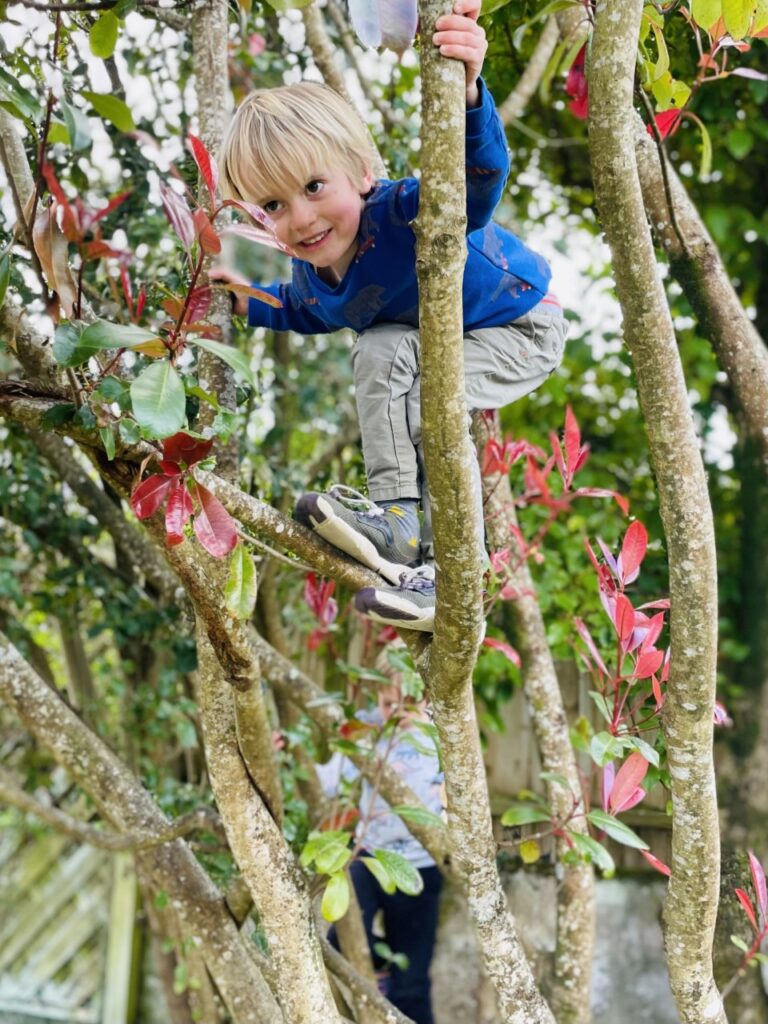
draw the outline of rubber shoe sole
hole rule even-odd
[[[381,624],[427,632],[434,632],[435,604],[419,607],[403,593],[402,596],[392,591],[379,591],[374,588],[363,588],[355,595],[354,602],[355,607],[361,614]]]
[[[384,559],[370,540],[353,528],[337,515],[331,505],[322,494],[305,494],[297,507],[296,518],[333,546],[349,555],[362,564],[377,572],[393,585],[397,585],[404,568],[403,564],[394,563]]]

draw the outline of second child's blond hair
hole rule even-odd
[[[223,196],[258,204],[271,198],[283,195],[287,186],[302,188],[322,169],[342,169],[357,188],[362,186],[362,179],[370,165],[368,136],[366,128],[354,109],[331,88],[318,83],[303,82],[297,84],[253,91],[239,106],[227,131],[219,157],[220,183]]]

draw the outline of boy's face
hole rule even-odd
[[[373,182],[372,174],[367,170],[360,183],[355,184],[343,170],[336,168],[321,169],[302,187],[287,186],[283,194],[264,197],[259,204],[275,223],[278,238],[293,250],[299,258],[312,264],[323,279],[332,284],[338,283],[354,258],[363,203],[362,196],[369,191]]]

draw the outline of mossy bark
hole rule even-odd
[[[719,838],[712,747],[717,641],[717,580],[713,523],[706,478],[688,404],[686,387],[670,316],[643,207],[635,156],[633,94],[636,54],[643,0],[602,0],[597,4],[589,73],[590,97],[589,131],[591,160],[598,211],[612,253],[617,292],[623,313],[626,344],[631,353],[658,491],[669,562],[671,607],[670,620],[672,659],[663,722],[668,747],[673,809],[672,874],[665,909],[665,940],[671,983],[682,1024],[723,1023],[727,1019],[712,974],[712,949],[719,888]]]
[[[422,176],[416,232],[420,313],[423,436],[435,542],[437,589],[436,629],[424,669],[443,753],[448,807],[448,838],[453,871],[466,896],[486,970],[496,989],[502,1020],[519,1024],[553,1023],[553,1016],[537,989],[508,908],[496,866],[488,795],[474,708],[472,675],[482,631],[482,542],[475,468],[464,393],[462,285],[466,248],[466,196],[464,163],[465,115],[465,76],[462,64],[441,58],[431,41],[437,17],[448,10],[447,4],[426,0],[419,5],[422,46]]]

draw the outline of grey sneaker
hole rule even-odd
[[[434,569],[430,564],[411,569],[401,570],[399,586],[375,588],[371,587],[362,589],[354,596],[354,607],[363,615],[379,623],[427,632],[434,632],[435,596],[435,580]]]
[[[380,574],[391,583],[398,584],[404,566],[412,565],[418,560],[421,530],[415,501],[394,501],[376,504],[351,488],[336,484],[328,493],[308,493],[299,498],[293,517],[333,545]]]

